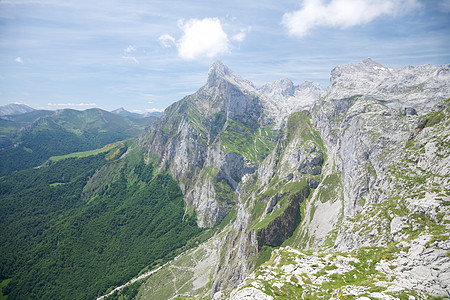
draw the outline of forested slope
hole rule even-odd
[[[118,285],[130,279],[144,268],[159,260],[173,257],[175,249],[185,245],[187,241],[201,231],[196,225],[195,218],[184,214],[183,196],[176,182],[169,175],[154,173],[152,164],[145,165],[139,153],[132,153],[120,160],[127,147],[119,147],[110,151],[86,157],[64,159],[45,167],[17,172],[0,181],[0,281],[13,278],[3,291],[11,299],[91,299],[104,293],[109,287]]]

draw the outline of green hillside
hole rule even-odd
[[[186,244],[188,240],[200,232],[194,217],[184,214],[183,196],[176,182],[169,175],[154,173],[152,164],[145,165],[140,154],[132,150],[125,160],[119,157],[133,145],[128,142],[94,155],[61,159],[44,167],[16,172],[0,180],[0,282],[12,279],[2,292],[10,299],[92,299],[106,292],[108,288],[122,284],[133,277],[146,267],[175,255],[175,250]]]
[[[151,124],[155,118],[132,119],[107,112],[100,109],[90,109],[83,111],[65,109],[52,114],[47,111],[35,111],[21,115],[8,117],[9,119],[2,119],[0,123],[0,136],[1,140],[0,151],[0,177],[12,172],[38,166],[45,162],[49,157],[68,154],[73,152],[93,150],[114,142],[138,135],[143,129]]]

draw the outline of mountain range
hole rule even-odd
[[[10,220],[1,226],[16,233],[0,232],[5,251],[0,265],[8,294],[18,298],[34,295],[55,297],[113,299],[428,299],[450,297],[450,65],[387,68],[369,58],[354,64],[338,66],[331,71],[330,83],[325,91],[318,83],[307,81],[297,86],[290,79],[282,79],[257,87],[218,61],[211,65],[206,83],[196,92],[171,105],[135,138],[85,157],[72,158],[11,174],[0,179],[0,193],[4,200],[1,220]],[[88,141],[97,140],[102,132],[124,132],[125,127],[108,127],[126,112],[119,108],[114,114],[96,109],[83,112],[68,125],[56,114],[39,118],[20,132],[36,128],[61,128],[84,137]],[[35,213],[32,204],[25,204],[21,188],[33,204],[45,203],[52,209]],[[33,182],[40,182],[39,194],[55,196],[56,202],[44,197],[33,201]],[[30,238],[30,250],[23,250],[24,259],[11,253],[26,246],[26,237]],[[95,122],[86,122],[91,114],[96,114]],[[27,232],[32,223],[38,229]],[[23,282],[22,277],[32,281],[33,285]],[[85,135],[93,130],[95,138]],[[58,114],[75,114],[69,110]],[[102,269],[108,276],[99,276]],[[50,275],[41,270],[52,270]]]
[[[1,108],[2,113],[6,111],[8,115],[0,116],[0,176],[19,170],[39,166],[52,156],[68,154],[73,152],[91,150],[104,146],[108,144],[136,136],[146,127],[150,125],[157,117],[152,116],[146,117],[139,115],[139,118],[112,112],[108,112],[97,108],[81,111],[66,109],[56,111],[36,110],[24,105],[12,104]]]
[[[193,254],[188,254],[153,275],[143,285],[137,298],[148,299],[177,295],[223,299],[265,299],[317,297],[372,297],[381,299],[441,296],[449,295],[450,248],[449,237],[449,125],[450,65],[407,67],[397,69],[387,68],[368,58],[356,64],[339,66],[332,70],[328,90],[322,90],[318,84],[309,81],[297,86],[286,78],[257,88],[218,61],[211,66],[206,84],[195,93],[168,107],[165,112],[138,140],[142,148],[161,170],[167,170],[178,181],[185,198],[187,212],[195,212],[199,226],[210,227],[225,219],[232,220],[223,231]],[[165,275],[168,283],[159,288],[157,284]],[[174,273],[179,269],[188,270],[184,275]],[[210,275],[197,278],[202,273]]]

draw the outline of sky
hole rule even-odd
[[[441,65],[450,63],[450,0],[193,0],[188,1],[148,0],[98,0],[94,1],[76,0],[0,0],[0,105],[22,103],[37,109],[55,109],[70,108],[81,110],[97,107],[110,111],[122,107],[129,111],[144,113],[162,110],[171,104],[193,93],[205,84],[210,65],[218,59],[238,74],[259,86],[283,78],[289,78],[297,85],[307,80],[319,82],[326,89],[331,71],[336,65],[356,63],[368,57],[387,67],[398,68],[408,65],[416,66],[426,64]]]

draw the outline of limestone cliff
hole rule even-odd
[[[206,84],[195,93],[168,107],[158,121],[146,130],[140,138],[141,147],[148,155],[149,159],[156,160],[163,170],[169,170],[172,176],[179,181],[181,188],[185,195],[185,200],[190,211],[196,210],[199,226],[210,227],[224,218],[237,201],[236,189],[244,176],[255,172],[263,161],[271,152],[280,138],[281,126],[292,111],[302,103],[301,107],[309,107],[322,91],[317,84],[309,83],[294,89],[297,95],[306,94],[298,99],[294,94],[278,98],[286,107],[274,114],[272,100],[269,96],[279,84],[273,83],[270,89],[257,90],[252,83],[240,77],[220,62],[215,62],[210,68]],[[284,106],[279,104],[280,109]]]

